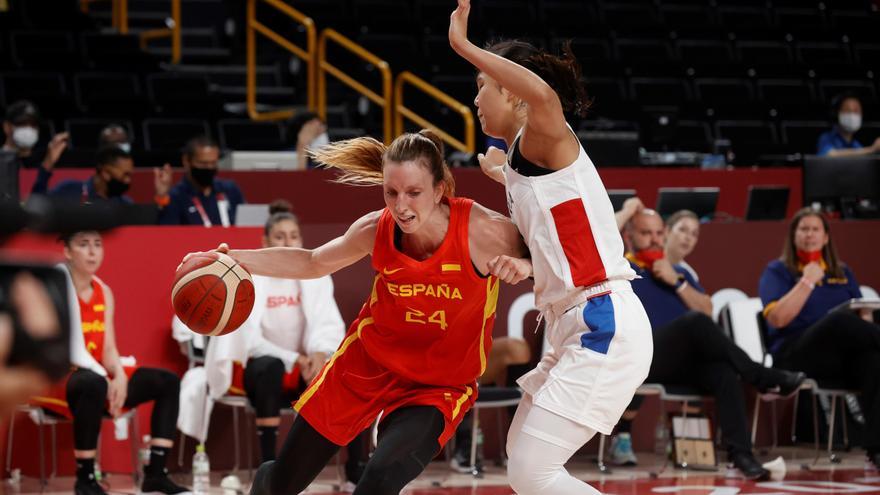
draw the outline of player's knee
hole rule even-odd
[[[392,462],[373,462],[376,460],[371,459],[358,483],[358,488],[364,487],[363,493],[377,494],[392,493],[397,482],[396,479],[400,471]]]
[[[180,379],[173,373],[167,370],[161,369],[163,370],[158,370],[157,377],[157,381],[160,385],[161,389],[167,395],[178,397],[180,390]]]
[[[540,460],[514,447],[509,456],[507,467],[508,481],[515,492],[519,495],[528,495],[544,493],[547,486],[549,486],[557,474],[542,468]]]
[[[108,385],[105,378],[90,370],[80,369],[71,378],[68,383],[68,397],[73,395],[101,402],[106,397]]]

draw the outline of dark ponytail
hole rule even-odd
[[[486,50],[512,61],[535,73],[554,89],[559,98],[565,113],[569,115],[585,116],[592,103],[592,99],[588,97],[582,79],[582,72],[581,67],[572,50],[570,40],[563,45],[561,56],[552,55],[539,49],[527,42],[516,40],[505,40],[489,44]]]
[[[297,217],[292,212],[292,206],[289,201],[282,199],[275,199],[269,205],[269,212],[270,216],[264,227],[264,235],[268,237],[273,227],[278,223],[284,220],[290,220],[297,224],[299,223]]]

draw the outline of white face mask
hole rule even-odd
[[[16,147],[24,149],[31,149],[35,145],[39,138],[39,132],[36,128],[28,126],[15,127],[12,134],[12,140]]]
[[[308,148],[310,150],[315,151],[329,144],[329,137],[326,132],[321,134],[309,143]]]
[[[127,142],[121,142],[116,144],[119,148],[127,153],[131,153],[131,144]]]
[[[849,133],[855,133],[861,128],[862,120],[862,116],[860,113],[852,112],[841,112],[839,115],[839,124],[843,130]]]

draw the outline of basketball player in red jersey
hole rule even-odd
[[[149,401],[154,401],[151,423],[150,461],[146,468],[140,494],[186,494],[189,490],[176,484],[167,476],[165,465],[173,444],[178,413],[179,378],[168,370],[142,367],[135,369],[123,367],[116,345],[116,334],[114,326],[115,300],[109,287],[95,275],[105,257],[101,234],[93,231],[76,232],[63,239],[66,262],[62,267],[69,273],[73,295],[77,302],[71,318],[79,316],[81,335],[74,335],[71,340],[71,361],[75,368],[66,379],[54,386],[46,396],[36,397],[31,402],[73,420],[74,452],[77,467],[74,491],[75,495],[106,495],[94,476],[97,444],[103,415],[107,413],[116,418],[122,411]]]
[[[454,182],[443,159],[442,144],[432,132],[401,135],[388,147],[370,138],[359,138],[330,145],[314,155],[317,161],[343,171],[340,182],[382,186],[387,208],[362,216],[341,236],[316,249],[272,248],[257,250],[228,250],[228,254],[255,274],[302,279],[324,276],[341,269],[370,254],[376,274],[369,297],[338,350],[294,406],[299,413],[276,461],[262,464],[255,477],[251,494],[289,494],[302,492],[338,450],[381,416],[379,443],[354,493],[358,495],[397,494],[407,483],[418,476],[452,434],[476,397],[476,380],[485,369],[500,279],[514,284],[530,274],[530,262],[519,258],[525,254],[523,241],[510,220],[467,199],[453,197]]]

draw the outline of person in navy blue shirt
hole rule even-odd
[[[52,197],[68,198],[72,200],[78,200],[82,203],[91,203],[107,201],[130,204],[134,201],[126,194],[130,186],[134,165],[131,155],[117,145],[108,145],[103,147],[98,151],[96,159],[96,166],[94,175],[85,180],[65,180],[58,184],[50,190],[48,185],[53,173],[52,168],[44,166],[39,168],[37,178],[31,189],[31,194],[46,194]],[[155,189],[157,195],[167,194],[171,184],[171,174],[170,165],[166,164],[165,168],[155,170]]]
[[[770,262],[761,276],[759,290],[768,327],[769,348],[778,367],[801,370],[820,383],[828,381],[861,391],[860,400],[866,420],[864,446],[872,463],[880,468],[880,326],[868,321],[869,315],[859,315],[848,310],[830,311],[851,298],[861,298],[860,288],[851,270],[841,262],[831,238],[829,224],[823,216],[807,207],[797,212],[790,225],[781,257]]]
[[[685,268],[670,263],[663,254],[666,232],[662,218],[654,210],[644,209],[634,215],[627,224],[625,233],[630,250],[626,255],[639,278],[632,281],[633,289],[643,304],[653,327],[654,356],[646,382],[690,386],[715,397],[718,420],[727,446],[729,460],[749,479],[768,479],[769,473],[754,457],[747,427],[747,415],[740,380],[752,384],[762,392],[787,395],[796,391],[805,378],[805,374],[772,369],[755,362],[729,339],[709,316],[712,309],[711,300],[697,281]],[[630,409],[636,409],[641,401],[634,401]],[[635,415],[630,412],[625,418],[631,418]]]
[[[167,197],[156,199],[162,206],[159,219],[159,224],[180,225],[229,226],[235,224],[236,211],[239,204],[244,204],[245,200],[238,186],[231,180],[220,179],[216,177],[220,155],[219,147],[210,137],[200,136],[192,139],[186,145],[182,158],[185,175],[183,179],[173,187]]]
[[[817,145],[817,154],[821,156],[839,157],[854,156],[862,156],[877,153],[880,149],[880,136],[869,146],[865,147],[855,138],[855,134],[861,129],[863,112],[861,101],[854,93],[844,93],[836,96],[832,101],[831,108],[832,117],[836,121],[831,129],[820,135]]]

